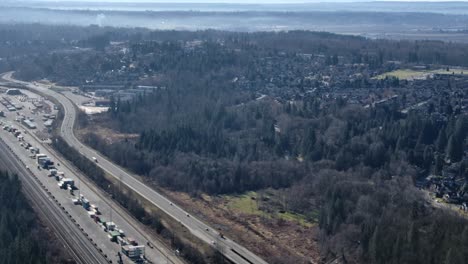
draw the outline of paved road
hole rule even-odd
[[[14,173],[18,174],[21,180],[26,195],[32,203],[35,210],[40,214],[41,218],[48,222],[48,226],[52,228],[56,234],[62,241],[69,250],[69,252],[78,263],[88,264],[103,263],[109,263],[88,238],[71,219],[65,212],[42,187],[36,179],[33,173],[25,167],[4,142],[0,138],[0,164]]]
[[[268,263],[245,248],[228,238],[221,239],[218,232],[203,222],[190,215],[184,210],[171,202],[165,197],[146,185],[133,175],[110,161],[93,149],[83,144],[75,137],[73,128],[77,114],[75,107],[71,101],[61,94],[53,91],[44,85],[25,82],[13,79],[12,72],[3,74],[2,78],[8,81],[24,85],[33,91],[37,91],[57,99],[64,108],[64,118],[60,132],[61,135],[67,143],[78,150],[82,154],[90,159],[93,157],[97,158],[99,166],[108,173],[159,208],[167,214],[178,221],[186,227],[191,233],[207,243],[211,244],[215,241],[217,247],[223,255],[235,263],[244,264],[264,264]]]
[[[49,171],[36,168],[36,160],[29,158],[30,152],[25,150],[11,132],[0,130],[0,136],[16,155],[16,158],[29,167],[31,172],[35,175],[40,182],[61,204],[72,217],[78,225],[88,233],[90,239],[99,246],[99,249],[106,253],[113,262],[117,260],[116,254],[120,251],[120,245],[110,242],[105,232],[90,218],[88,213],[80,206],[74,205],[71,199],[76,197],[80,194],[84,195],[92,204],[97,204],[101,213],[101,218],[115,222],[121,230],[141,244],[151,241],[154,247],[146,247],[145,252],[146,258],[154,263],[167,263],[180,264],[184,263],[181,259],[176,256],[173,251],[154,238],[150,231],[132,216],[112,199],[106,195],[83,175],[76,170],[69,162],[65,160],[58,154],[48,144],[42,144],[40,139],[36,136],[34,131],[27,128],[20,123],[16,123],[15,119],[18,113],[29,114],[27,110],[26,111],[6,112],[4,118],[0,118],[0,121],[18,128],[23,132],[24,142],[40,148],[41,153],[45,154],[58,164],[61,164],[57,168],[68,178],[74,179],[79,189],[76,195],[62,190],[58,188],[56,179],[47,176]],[[129,259],[125,257],[123,259],[124,263],[134,263]],[[28,103],[24,103],[25,109],[29,108]]]

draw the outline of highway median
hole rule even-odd
[[[136,219],[150,229],[152,236],[173,250],[175,254],[181,256],[189,263],[231,263],[215,248],[211,247],[206,243],[198,238],[179,222],[175,220],[157,207],[152,203],[129,188],[121,183],[102,169],[89,159],[70,146],[59,135],[52,139],[52,147],[56,150],[81,171],[84,175],[116,201],[132,215]]]

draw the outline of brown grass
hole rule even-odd
[[[229,209],[229,201],[223,197],[216,197],[204,195],[200,198],[193,198],[185,193],[161,190],[169,198],[201,219],[207,222],[212,226],[219,229],[227,236],[238,242],[271,263],[282,260],[286,257],[295,263],[318,263],[319,259],[319,253],[317,241],[317,225],[306,226],[294,221],[288,221],[281,218],[272,218],[257,214],[248,214]]]

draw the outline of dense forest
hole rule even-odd
[[[304,31],[243,33],[210,31],[188,32],[132,30],[91,27],[80,32],[84,34],[64,45],[76,45],[83,50],[72,52],[56,52],[32,55],[33,61],[10,57],[3,66],[17,69],[17,77],[30,80],[45,78],[63,84],[80,86],[84,92],[88,84],[120,84],[128,94],[142,84],[158,88],[124,99],[117,93],[110,98],[109,112],[89,118],[80,114],[80,128],[84,142],[97,149],[119,164],[142,176],[144,180],[156,187],[189,193],[193,196],[236,194],[267,189],[284,190],[283,210],[303,215],[310,221],[314,221],[313,211],[319,210],[320,250],[324,260],[340,259],[346,263],[464,263],[467,256],[468,231],[466,219],[443,207],[439,208],[427,195],[428,177],[434,176],[450,185],[452,199],[468,202],[468,164],[467,153],[468,119],[466,112],[468,89],[466,76],[454,73],[414,80],[374,77],[381,73],[405,67],[426,70],[467,66],[468,45],[429,41],[391,41]],[[120,138],[102,132],[101,128],[113,130]],[[85,169],[93,170],[93,165],[79,159]],[[271,263],[285,263],[283,259],[271,259]],[[112,41],[125,41],[119,45]]]
[[[175,70],[175,64],[185,65],[185,70],[206,71],[217,66],[229,66],[227,73],[249,73],[248,77],[256,76],[261,79],[258,59],[281,53],[290,56],[294,54],[318,54],[326,56],[330,64],[336,64],[338,57],[349,63],[365,63],[373,70],[385,70],[387,61],[406,62],[424,65],[434,64],[468,66],[468,46],[461,43],[448,43],[440,41],[413,41],[369,40],[363,37],[345,36],[322,32],[297,31],[281,32],[261,32],[249,33],[206,30],[202,31],[153,31],[141,28],[131,29],[91,26],[87,27],[69,26],[22,25],[1,24],[0,29],[0,70],[4,71],[14,69],[18,71],[17,76],[26,79],[48,78],[59,83],[71,85],[81,85],[89,81],[98,82],[115,82],[120,84],[131,85],[134,73],[147,74],[162,70]],[[206,61],[194,60],[193,56],[186,57],[187,53],[178,48],[188,42],[201,40],[209,45],[210,51],[215,52],[223,51],[223,57],[205,56]],[[121,78],[106,78],[111,70],[117,70],[135,59],[142,65],[134,69]],[[130,54],[123,59],[120,53],[103,53],[104,48],[110,48],[120,42],[130,42]],[[214,64],[207,60],[211,58],[219,58]],[[154,63],[157,56],[161,56],[161,63]]]
[[[17,176],[0,171],[0,204],[2,205],[0,208],[0,263],[10,264],[13,263],[38,264],[43,263],[60,263],[60,258],[51,255],[52,252],[48,252],[52,247],[45,244],[43,240],[48,240],[50,234],[45,234],[45,230],[43,230],[38,221],[36,216],[21,191],[21,184]]]
[[[402,113],[405,97],[389,103],[366,109],[341,99],[325,101],[320,96],[320,92],[298,100],[279,102],[270,97],[258,101],[251,90],[240,89],[225,77],[229,68],[242,63],[242,57],[226,55],[216,47],[209,47],[209,55],[189,55],[174,62],[164,60],[154,65],[153,70],[165,73],[164,89],[137,97],[132,101],[122,101],[115,97],[110,112],[93,124],[103,121],[122,133],[139,134],[138,139],[130,138],[110,144],[102,137],[91,132],[86,136],[85,141],[119,163],[160,186],[197,195],[201,193],[228,194],[270,188],[287,190],[286,204],[287,210],[312,217],[313,208],[320,208],[319,225],[323,233],[323,255],[329,259],[338,257],[356,263],[463,263],[466,256],[466,222],[454,214],[434,210],[414,184],[431,174],[440,175],[443,169],[454,165],[456,177],[468,176],[466,160],[462,162],[464,155],[468,126],[467,115],[461,114],[457,97],[449,96],[432,100],[427,111]],[[446,84],[446,79],[423,83],[427,90]],[[390,85],[410,90],[412,84],[387,80]],[[430,113],[442,113],[447,118],[440,120]],[[458,189],[462,194],[466,192],[465,184]],[[374,80],[369,87],[382,85]],[[436,249],[429,241],[439,241]],[[458,238],[450,234],[465,234]],[[441,232],[440,225],[447,229]],[[259,68],[252,67],[251,73]]]
[[[160,94],[145,97],[151,104],[140,103],[114,109],[110,114],[127,129],[143,130],[137,140],[127,140],[109,145],[96,134],[89,134],[86,141],[120,164],[129,168],[162,186],[192,193],[204,192],[213,194],[234,193],[267,188],[287,188],[287,209],[307,216],[315,207],[320,206],[320,226],[324,233],[324,253],[339,254],[351,259],[359,253],[356,262],[377,263],[464,263],[468,230],[466,221],[453,214],[432,209],[423,196],[413,185],[430,173],[439,174],[448,160],[457,165],[455,175],[466,178],[468,174],[466,161],[461,163],[468,129],[466,116],[453,114],[447,122],[436,122],[417,113],[404,116],[393,106],[365,110],[339,102],[319,111],[315,110],[313,101],[299,108],[289,106],[272,110],[269,103],[247,106],[242,109],[225,109],[207,105],[212,111],[202,108],[196,111],[188,103],[179,105],[168,98],[193,98],[190,93],[169,95],[173,90],[169,89]],[[275,116],[280,120],[281,132],[275,132]],[[152,122],[159,122],[159,126],[145,130]],[[427,241],[438,241],[436,249]],[[465,194],[467,188],[463,184],[460,191]],[[464,234],[460,238],[453,234]],[[167,118],[163,123],[159,118]]]

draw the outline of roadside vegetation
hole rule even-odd
[[[104,124],[122,133],[141,133],[138,139],[125,139],[110,145],[100,136],[91,132],[84,139],[86,143],[100,151],[118,163],[141,175],[150,183],[169,190],[186,192],[196,197],[204,193],[211,195],[241,195],[228,204],[234,214],[249,215],[268,223],[270,217],[295,223],[295,216],[303,216],[307,219],[317,219],[320,232],[321,255],[326,259],[341,258],[360,263],[381,263],[390,260],[399,263],[425,263],[453,258],[453,263],[461,263],[463,253],[454,253],[452,247],[459,248],[462,244],[449,237],[434,251],[422,241],[435,238],[436,230],[422,228],[427,224],[446,224],[459,221],[460,225],[451,224],[445,232],[462,232],[464,220],[432,210],[414,184],[431,173],[440,174],[445,167],[455,163],[460,165],[457,176],[466,175],[466,167],[462,161],[468,123],[456,97],[446,97],[430,103],[431,111],[444,114],[447,120],[439,123],[423,112],[401,113],[404,103],[404,98],[368,110],[349,103],[342,99],[326,101],[320,99],[320,94],[295,100],[276,101],[269,98],[257,100],[248,89],[242,89],[232,83],[227,72],[245,63],[247,69],[250,62],[236,61],[224,47],[211,44],[202,48],[211,54],[206,57],[198,53],[188,54],[185,62],[179,61],[168,69],[163,65],[153,68],[164,74],[167,88],[124,102],[114,99],[111,110],[98,118],[92,125]],[[269,188],[284,191],[283,207],[259,208],[256,202],[242,196]],[[146,48],[160,51],[163,57],[174,52],[177,47],[152,44],[151,48],[143,46],[135,47],[137,54]],[[372,81],[367,78],[368,85],[386,87],[411,85],[389,79]],[[275,255],[264,256],[271,262],[284,263],[285,252]],[[238,218],[254,233],[253,220]],[[446,85],[446,80],[425,83],[427,87]],[[328,66],[336,63],[336,57],[330,54],[330,60],[322,62]],[[288,256],[296,262],[306,261],[307,257],[299,255],[298,259]],[[407,237],[408,232],[414,232],[421,240]],[[399,244],[397,248],[388,249],[393,244]],[[389,212],[398,217],[389,219]],[[404,248],[419,248],[410,252]],[[418,227],[409,231],[406,226]],[[237,73],[246,76],[250,73]]]
[[[34,264],[59,263],[75,263],[67,257],[63,250],[63,246],[53,238],[53,234],[47,233],[46,228],[42,225],[33,211],[23,193],[21,193],[21,184],[17,176],[0,170],[0,210],[0,264],[7,264],[15,263]]]
[[[174,250],[178,251],[180,255],[190,263],[196,264],[209,263],[221,264],[225,262],[224,257],[203,242],[198,240],[195,236],[191,235],[189,231],[177,223],[163,212],[142,197],[140,197],[130,189],[124,186],[108,175],[92,161],[78,153],[78,151],[71,147],[60,137],[56,137],[53,141],[53,147],[61,153],[66,159],[70,161],[91,180],[114,199],[127,210],[139,221],[153,230],[156,235],[160,236],[160,240]]]
[[[124,84],[124,91],[109,97],[110,111],[88,119],[82,114],[79,123],[87,132],[81,139],[118,164],[141,176],[144,181],[189,209],[271,263],[302,263],[341,260],[345,263],[464,263],[467,257],[468,224],[466,219],[448,210],[436,208],[420,188],[427,188],[442,199],[460,204],[468,201],[467,116],[468,82],[467,75],[452,71],[468,66],[468,45],[430,41],[388,41],[305,31],[241,33],[209,31],[188,32],[150,31],[87,28],[75,43],[89,50],[62,55],[58,53],[36,55],[37,60],[12,58],[3,67],[17,67],[17,77],[29,80],[45,78],[65,85],[81,85],[86,92],[89,84]],[[135,214],[158,227],[166,220],[150,215],[144,205]],[[130,137],[115,137],[97,132],[114,130],[121,135],[139,135]],[[432,78],[411,78],[427,70],[435,71]],[[132,208],[137,197],[127,197],[123,205]],[[158,87],[149,91],[138,92],[138,86]],[[95,169],[84,162],[84,170],[92,174]],[[111,44],[110,40],[124,43]]]

